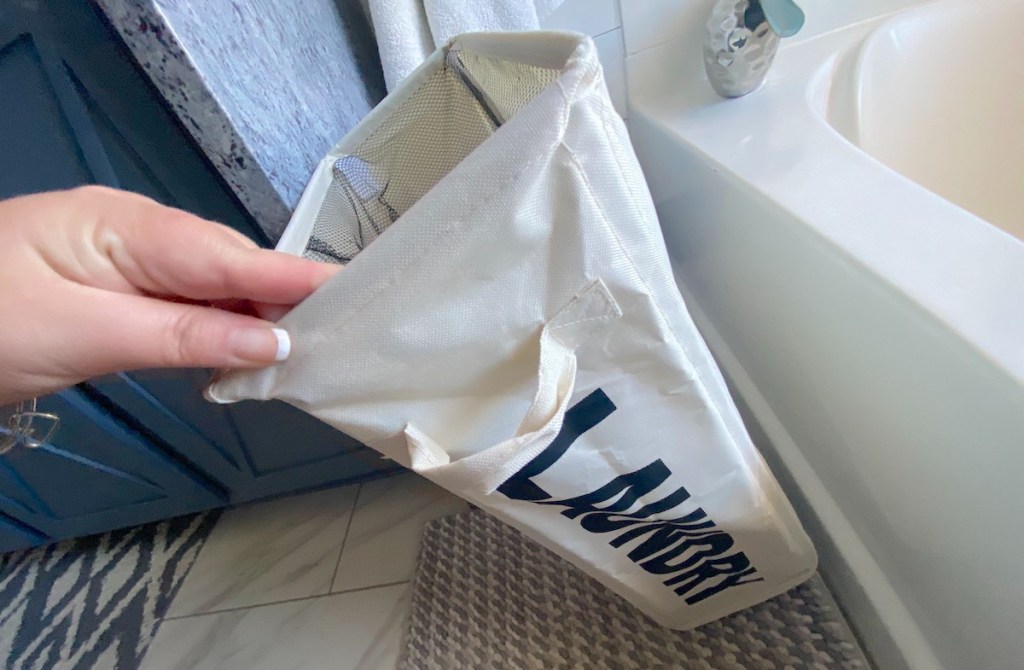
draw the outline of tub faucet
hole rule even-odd
[[[704,43],[704,61],[711,85],[723,97],[733,98],[745,95],[757,89],[764,81],[777,50],[780,38],[796,34],[804,24],[804,14],[792,0],[717,0],[707,24],[707,31]]]

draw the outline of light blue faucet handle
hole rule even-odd
[[[765,18],[773,32],[783,38],[795,35],[803,26],[805,19],[804,12],[791,0],[761,0],[761,5]]]

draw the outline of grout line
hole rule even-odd
[[[387,587],[396,586],[402,584],[411,583],[411,578],[396,581],[353,588],[335,592],[328,595],[336,595],[352,593]]]
[[[258,609],[288,603],[316,600],[339,595],[395,586],[408,583],[412,580],[401,580],[403,581],[392,582],[357,588],[335,593],[327,593],[279,600],[271,602],[206,611],[162,618],[161,621],[170,621],[194,618],[213,615]]]
[[[622,24],[619,25],[612,28],[599,33],[598,34],[590,35],[591,39],[595,39],[609,34],[617,30],[622,30]],[[623,52],[625,53],[625,48],[623,48]]]
[[[628,47],[625,47],[625,38],[623,33],[624,45],[624,56],[627,58],[641,54],[660,46],[676,41],[680,40],[684,37],[680,35],[674,35],[661,40],[654,43],[643,46],[632,52],[628,52]]]
[[[354,518],[357,512],[360,496],[365,485],[361,482],[358,486],[352,506],[350,514],[336,562],[332,575],[328,593],[334,593],[334,587],[337,580],[338,572]]]
[[[262,603],[198,612],[168,617],[164,617],[162,621],[169,621],[187,619],[219,614],[250,610],[282,604],[310,600],[314,600],[324,598],[334,594],[326,593],[321,594],[284,599],[266,603]]]

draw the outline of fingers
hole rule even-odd
[[[200,282],[185,290],[194,290],[189,297],[206,299],[224,297],[242,298],[257,302],[284,305],[293,305],[303,300],[341,270],[341,266],[320,263],[270,250],[257,249],[227,253],[218,258],[207,257],[209,274]]]
[[[83,324],[76,345],[82,353],[80,360],[87,361],[89,369],[83,370],[83,376],[92,376],[114,371],[158,367],[222,367],[237,368],[262,367],[287,358],[291,350],[291,341],[287,332],[262,319],[205,306],[170,302],[155,298],[96,291],[91,300],[81,301],[90,308],[68,316],[69,321]]]
[[[230,300],[217,300],[211,301],[211,305],[216,308],[237,313],[256,316],[267,321],[278,321],[295,307],[292,305],[284,305],[268,303],[254,302],[246,300],[228,299]]]
[[[259,248],[248,238],[227,227],[160,204],[141,196],[103,189],[82,189],[75,192],[87,211],[93,211],[94,225],[83,228],[77,256],[86,259],[77,264],[85,268],[86,277],[76,277],[79,281],[110,290],[182,297],[195,300],[242,299],[265,303],[291,305],[301,301],[340,270],[340,266],[319,263],[288,254]]]
[[[242,242],[239,235],[226,227],[181,213],[161,212],[162,218],[150,219],[151,224],[123,224],[111,229],[113,243],[108,243],[105,250],[114,265],[127,280],[143,291],[203,300],[234,298],[277,304],[294,304],[303,300],[338,271],[341,267],[318,263],[287,254],[252,247]]]
[[[268,321],[278,321],[286,315],[293,307],[289,305],[280,305],[261,303],[257,303],[253,306],[256,313],[259,317]]]
[[[275,316],[299,302],[340,269],[259,248],[233,230],[166,207],[140,196],[105,189],[91,188],[21,197],[0,202],[0,245],[6,252],[0,268],[0,312],[12,317],[10,327],[0,331],[0,400],[29,397],[63,388],[91,377],[122,370],[159,367],[257,367],[287,358],[292,344],[288,334],[260,316]],[[199,303],[209,301],[234,306],[244,313],[235,313]]]

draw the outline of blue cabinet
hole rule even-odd
[[[42,408],[62,416],[61,427],[52,442],[34,450],[21,447],[0,457],[0,551],[306,488],[351,482],[396,471],[397,467],[349,437],[282,403],[242,403],[225,407],[208,404],[200,396],[210,371],[138,371],[95,380],[39,401]],[[95,183],[132,190],[226,224],[264,244],[268,242],[140,72],[114,32],[88,0],[45,0],[37,2],[0,4],[0,197]],[[7,318],[5,327],[16,327],[16,319]]]
[[[4,513],[44,536],[57,538],[91,533],[213,507],[222,502],[223,496],[216,487],[176,461],[171,454],[111,416],[78,389],[39,399],[40,410],[60,416],[59,429],[51,441],[36,448],[17,447],[0,458],[0,507]]]
[[[222,484],[231,502],[244,501],[317,485],[340,484],[394,471],[397,467],[360,443],[295,408],[280,402],[243,402],[226,406],[207,403],[200,395],[209,378],[208,371],[190,371],[146,371],[93,381],[87,385],[153,433],[153,438],[170,444],[186,462]]]

